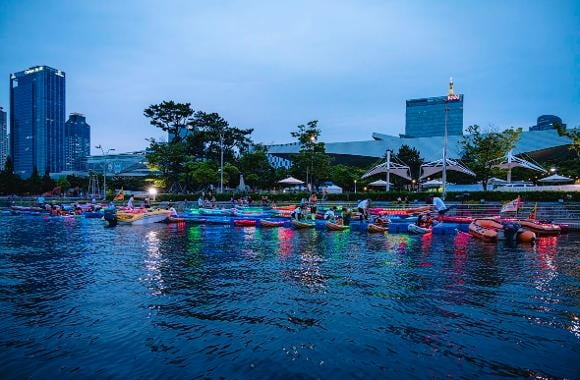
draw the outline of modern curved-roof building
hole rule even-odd
[[[443,136],[419,137],[414,138],[393,136],[379,133],[372,133],[372,140],[361,141],[335,142],[326,143],[326,150],[328,154],[334,157],[336,163],[354,164],[366,164],[374,162],[378,159],[383,157],[387,149],[397,152],[402,145],[406,145],[416,148],[425,160],[430,161],[442,158]],[[513,154],[526,154],[537,160],[558,156],[566,152],[571,141],[568,137],[559,135],[555,129],[531,131],[522,132]],[[298,153],[300,148],[298,143],[268,145],[268,153],[272,156],[290,160],[293,155]],[[461,144],[462,136],[448,136],[448,157],[457,158],[461,157]]]

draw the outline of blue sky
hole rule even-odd
[[[67,112],[83,112],[92,127],[92,142],[125,151],[143,149],[146,137],[160,137],[162,133],[150,126],[141,113],[146,106],[168,99],[191,102],[195,109],[220,113],[233,125],[255,129],[254,140],[265,143],[290,141],[290,132],[296,125],[318,118],[326,141],[368,140],[373,131],[398,135],[404,131],[405,98],[445,95],[449,77],[453,75],[457,91],[465,94],[464,126],[475,123],[496,129],[531,126],[539,114],[558,114],[570,125],[580,125],[580,1],[287,1],[51,1],[3,0],[0,4],[0,74],[6,83],[0,87],[0,105],[9,108],[8,74],[42,63],[67,72]]]

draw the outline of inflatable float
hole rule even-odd
[[[475,219],[469,226],[469,233],[473,236],[481,240],[488,242],[495,242],[499,240],[515,241],[521,243],[533,243],[536,238],[536,234],[531,231],[522,229],[522,227],[519,223],[512,221],[503,222],[493,219]]]

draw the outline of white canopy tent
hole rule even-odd
[[[393,174],[410,181],[411,180],[410,173],[410,167],[401,162],[402,163],[393,162],[391,159],[391,150],[387,150],[387,157],[386,161],[375,166],[362,176],[363,179],[378,174],[382,173],[386,173],[386,180],[384,184],[386,191],[390,191],[390,175]]]
[[[563,176],[556,174],[552,175],[538,180],[538,182],[547,183],[565,183],[573,181],[573,179]]]
[[[326,186],[322,186],[321,189],[326,191],[326,193],[331,194],[342,194],[343,192],[343,188],[334,184],[333,184]]]
[[[278,181],[279,184],[288,185],[300,185],[304,184],[304,182],[300,180],[293,177],[288,177],[288,178]]]
[[[380,187],[386,187],[387,183],[385,180],[376,180],[376,181],[369,183],[368,187],[369,186]],[[393,183],[389,184],[392,185],[392,184]]]
[[[544,173],[548,173],[545,169],[534,163],[525,160],[519,157],[513,155],[513,151],[511,149],[505,156],[489,161],[488,163],[492,164],[492,167],[502,169],[508,169],[507,179],[507,183],[511,183],[511,173],[513,168],[520,167]]]
[[[421,187],[424,188],[437,188],[442,186],[443,184],[443,182],[439,180],[433,179],[434,180],[427,181],[423,183],[421,183]]]
[[[420,179],[426,178],[443,171],[444,163],[443,165],[444,159],[440,159],[438,160],[432,161],[422,165],[421,168],[421,174]],[[446,159],[446,163],[445,167],[447,171],[448,170],[460,172],[467,175],[473,176],[477,175],[473,171],[463,165],[458,161],[450,159]]]

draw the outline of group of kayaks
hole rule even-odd
[[[199,208],[186,210],[178,215],[175,210],[157,209],[145,209],[103,208],[99,205],[83,204],[72,207],[62,208],[57,215],[52,215],[51,208],[19,206],[13,206],[2,212],[19,215],[36,215],[57,216],[63,218],[81,217],[94,218],[102,218],[111,225],[124,224],[137,225],[164,222],[171,223],[223,224],[239,227],[260,227],[264,228],[291,227],[297,229],[320,228],[322,223],[328,231],[345,231],[351,227],[343,224],[341,219],[324,220],[324,214],[318,213],[311,218],[298,220],[290,217],[291,212],[296,206],[270,207],[235,207],[224,209]],[[415,234],[427,234],[432,232],[434,227],[442,223],[451,223],[468,226],[466,230],[471,236],[486,242],[495,242],[499,240],[508,240],[523,243],[532,243],[540,236],[552,236],[560,234],[566,226],[543,221],[527,219],[474,218],[462,216],[438,216],[432,225],[427,226],[417,223],[417,214],[424,214],[429,211],[429,206],[410,209],[393,209],[375,208],[369,209],[370,221],[360,225],[370,233],[384,233],[389,231],[389,222],[398,223],[407,223],[407,232]],[[359,215],[353,213],[353,220],[359,219]]]

